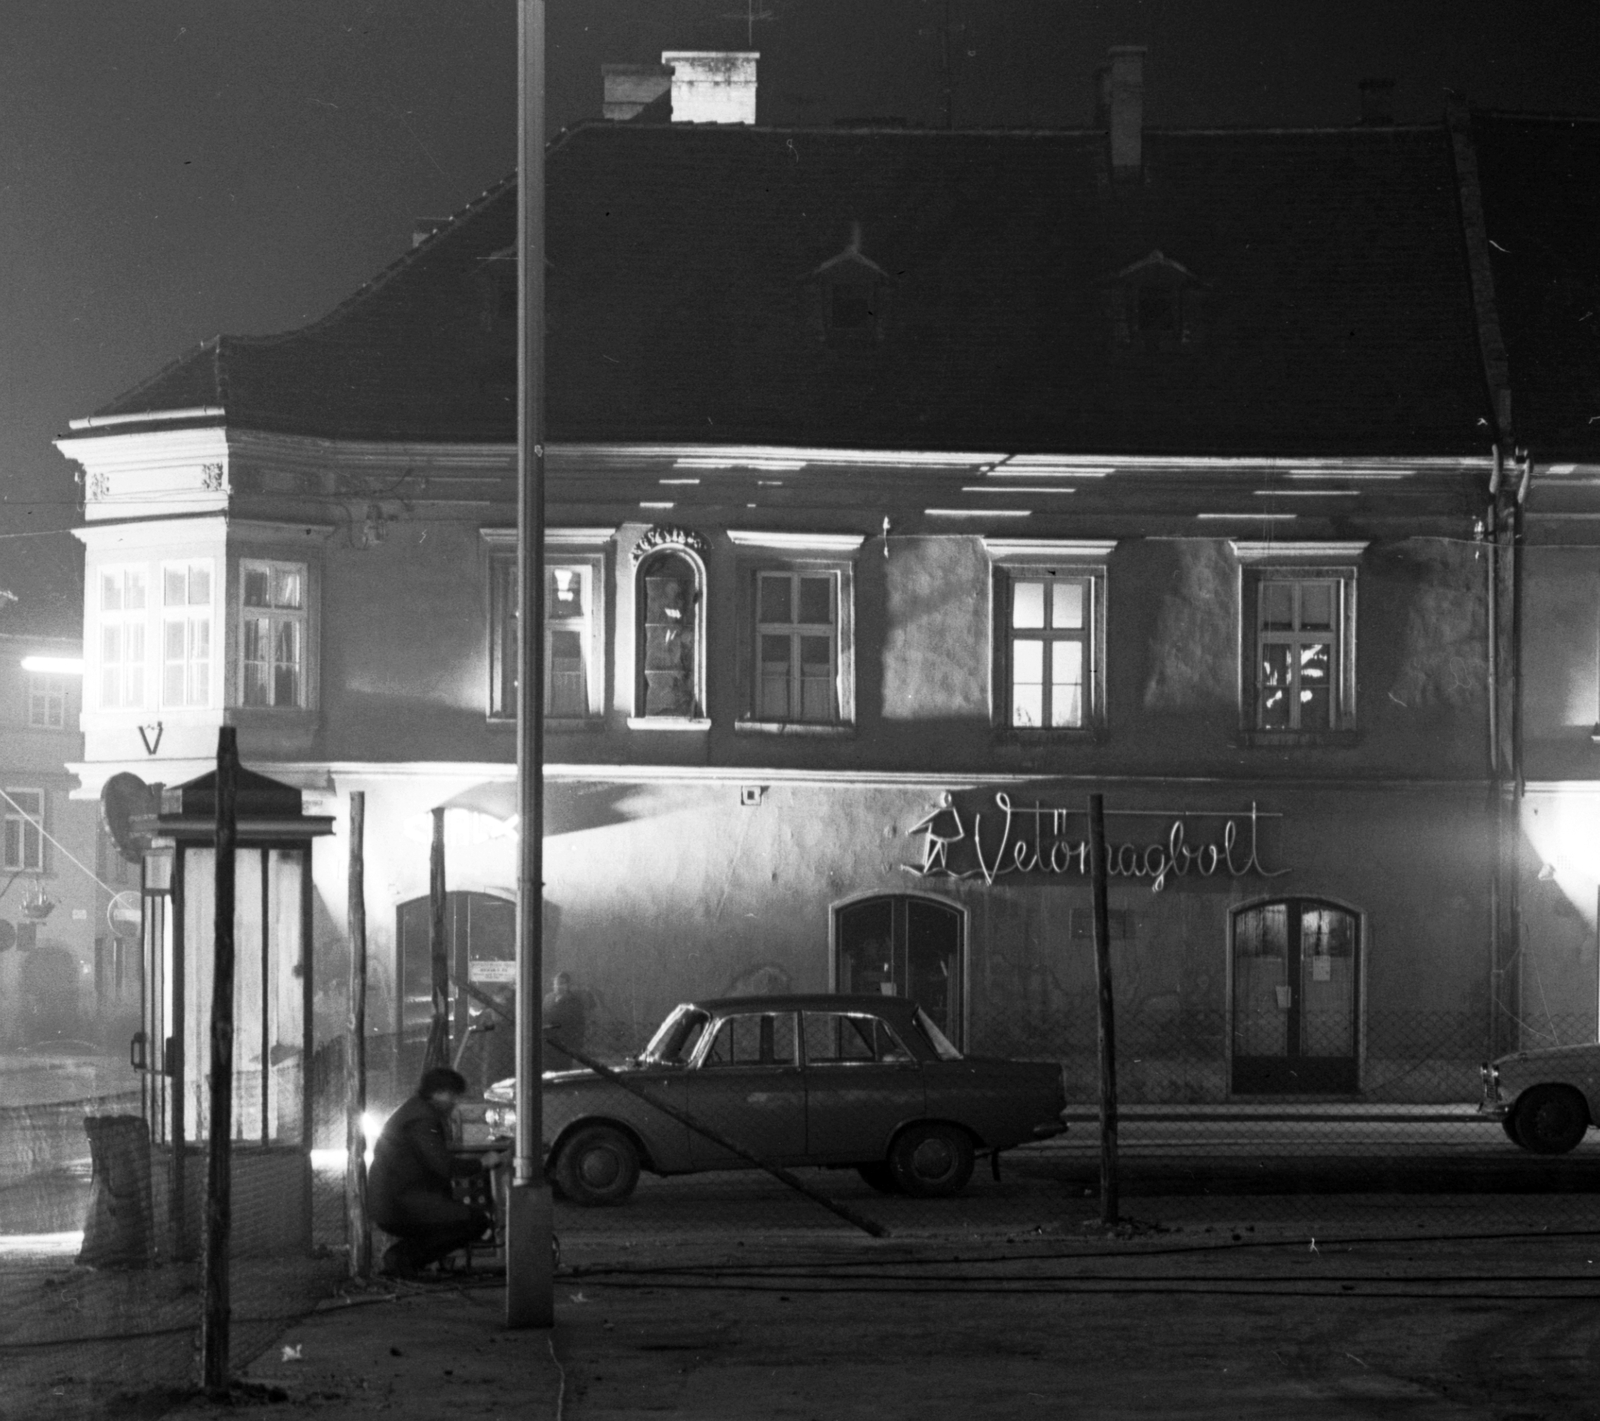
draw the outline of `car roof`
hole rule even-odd
[[[803,994],[764,995],[696,999],[683,1003],[719,1015],[724,1015],[742,1011],[757,1012],[809,1011],[868,1011],[895,1015],[912,1013],[917,1005],[906,997],[877,994],[809,993]]]

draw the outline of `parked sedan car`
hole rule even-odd
[[[669,1013],[642,1053],[618,1069],[623,1078],[773,1165],[854,1167],[874,1189],[928,1197],[956,1194],[968,1183],[976,1157],[1064,1132],[1065,1090],[1058,1065],[964,1056],[913,1001],[891,996],[817,994],[714,999],[684,1003]],[[751,1167],[749,1162],[613,1081],[584,1069],[547,1073],[542,1082],[546,1168],[558,1193],[584,1205],[619,1204],[632,1194],[641,1168],[662,1175]],[[487,1091],[489,1126],[502,1129],[514,1124],[511,1081],[501,1081]]]
[[[1507,1135],[1522,1148],[1538,1154],[1564,1154],[1577,1146],[1592,1123],[1600,1118],[1600,1043],[1518,1051],[1486,1063],[1481,1069],[1484,1091],[1479,1113],[1499,1119]]]

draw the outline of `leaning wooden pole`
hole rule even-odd
[[[425,1068],[448,1065],[450,1060],[449,1025],[449,968],[446,923],[445,811],[442,807],[432,809],[432,835],[430,853],[429,894],[430,907],[431,1021],[425,1056]]]
[[[1100,1106],[1100,1190],[1103,1224],[1112,1225],[1119,1220],[1119,1196],[1117,1150],[1117,1102],[1113,988],[1110,959],[1107,890],[1107,865],[1103,796],[1096,793],[1089,795],[1089,818],[1094,946],[1096,971]]]
[[[229,1383],[229,1325],[230,1315],[228,1257],[231,1217],[230,1174],[231,1159],[233,1060],[233,1007],[235,972],[234,916],[235,910],[236,797],[238,773],[237,731],[233,726],[220,728],[215,783],[215,823],[214,950],[210,1031],[210,1062],[206,1223],[204,1246],[204,1311],[202,1323],[202,1384],[212,1396],[226,1395]]]
[[[371,1270],[371,1239],[367,1211],[364,1117],[366,1106],[366,1059],[365,1055],[367,947],[364,881],[364,791],[352,791],[349,796],[349,856],[347,894],[347,914],[350,944],[348,1043],[346,1058],[346,1116],[347,1120],[346,1215],[350,1276],[365,1279]]]

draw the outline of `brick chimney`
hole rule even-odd
[[[662,54],[662,65],[671,69],[672,118],[674,122],[752,124],[756,122],[757,76],[758,51],[667,51]]]
[[[1393,100],[1394,80],[1385,78],[1364,78],[1359,82],[1360,98],[1360,122],[1362,126],[1392,126],[1394,122],[1394,105]]]
[[[642,111],[657,101],[664,101],[672,85],[672,71],[664,65],[638,64],[602,64],[603,90],[603,116],[606,120],[624,122],[638,118]]]
[[[1100,121],[1107,127],[1112,177],[1120,181],[1138,180],[1142,173],[1142,150],[1144,69],[1145,46],[1114,46],[1109,50],[1107,63],[1099,72]]]

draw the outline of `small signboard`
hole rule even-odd
[[[516,963],[512,960],[474,960],[469,963],[469,979],[476,983],[514,984],[516,977]]]
[[[142,923],[140,897],[139,892],[125,890],[116,894],[107,905],[107,922],[114,935],[124,940],[136,940],[141,935]]]

